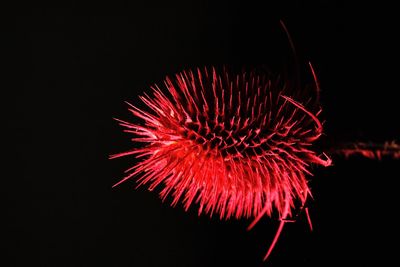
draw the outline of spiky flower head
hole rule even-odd
[[[112,156],[117,157],[132,155],[139,159],[138,163],[127,170],[127,176],[117,184],[136,176],[139,185],[148,184],[151,191],[159,186],[162,200],[172,195],[172,205],[182,201],[186,210],[194,203],[198,203],[198,213],[217,213],[222,218],[237,217],[255,218],[252,226],[264,215],[270,216],[276,210],[280,219],[287,219],[296,203],[304,205],[310,193],[307,178],[310,174],[310,164],[327,166],[331,163],[329,158],[321,158],[312,148],[312,144],[321,136],[323,128],[318,116],[320,111],[315,100],[310,99],[302,103],[295,99],[295,90],[281,79],[272,75],[253,72],[243,72],[234,76],[224,69],[218,72],[215,68],[205,68],[194,71],[184,71],[171,78],[166,78],[162,87],[152,86],[152,94],[140,97],[148,108],[141,109],[129,103],[132,114],[141,119],[141,124],[118,120],[127,132],[134,135],[132,141],[144,144],[132,150]]]

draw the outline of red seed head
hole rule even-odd
[[[306,177],[311,163],[328,166],[331,160],[319,158],[312,148],[312,143],[322,135],[322,125],[317,117],[320,111],[313,113],[317,103],[310,100],[305,103],[300,103],[287,93],[293,90],[283,81],[270,75],[261,75],[254,72],[244,73],[233,76],[224,70],[219,74],[214,68],[195,71],[185,71],[178,74],[172,79],[167,77],[162,88],[155,86],[151,96],[146,95],[140,98],[149,107],[145,111],[130,104],[130,111],[136,116],[144,121],[140,125],[118,120],[127,132],[134,134],[133,142],[144,143],[144,146],[111,157],[134,155],[142,160],[126,172],[129,174],[118,184],[136,175],[140,176],[138,185],[149,184],[150,191],[159,186],[161,190],[160,194],[163,199],[172,194],[172,205],[182,201],[187,210],[194,202],[199,204],[199,213],[218,213],[221,218],[240,217],[255,217],[252,227],[265,214],[270,216],[275,209],[282,220],[290,217],[292,208],[297,201],[304,205],[310,192]]]

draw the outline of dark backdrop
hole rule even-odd
[[[13,163],[4,166],[1,190],[6,199],[1,218],[5,223],[2,250],[6,255],[3,266],[324,266],[328,264],[362,266],[375,261],[382,265],[397,260],[398,225],[394,216],[398,213],[397,186],[399,160],[374,161],[358,158],[347,160],[335,156],[334,166],[329,168],[315,168],[311,184],[314,196],[309,206],[315,229],[310,233],[304,215],[296,223],[288,224],[268,262],[261,262],[278,224],[266,217],[250,233],[245,230],[250,221],[223,221],[205,216],[198,217],[195,208],[185,213],[180,206],[173,208],[159,200],[156,193],[147,192],[145,188],[134,190],[134,180],[111,190],[111,185],[120,179],[123,170],[133,163],[128,159],[109,161],[107,155],[129,149],[130,140],[113,121],[111,117],[130,118],[123,100],[137,103],[139,95],[148,90],[150,85],[180,70],[199,66],[228,64],[234,66],[268,64],[275,66],[290,64],[291,49],[278,21],[284,19],[296,46],[301,68],[306,68],[308,59],[313,62],[321,82],[326,132],[324,144],[333,146],[350,141],[369,141],[380,142],[399,138],[398,79],[396,73],[396,19],[387,13],[392,7],[352,6],[342,1],[207,1],[157,2],[149,0],[82,4],[80,0],[60,7],[22,4],[8,20],[12,38],[4,38],[11,61],[7,62],[7,76],[12,80],[4,89],[3,106],[7,109],[3,125],[8,137],[4,139],[5,155]]]

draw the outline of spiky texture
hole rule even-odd
[[[119,184],[138,174],[139,185],[149,184],[150,191],[159,186],[161,198],[165,199],[168,195],[172,195],[172,205],[182,201],[187,210],[194,202],[199,204],[199,213],[218,213],[221,218],[255,217],[252,227],[263,215],[271,216],[275,209],[280,219],[290,218],[292,208],[298,202],[304,205],[310,192],[306,177],[311,174],[308,166],[312,163],[326,166],[330,165],[330,160],[320,158],[311,148],[312,143],[319,138],[322,132],[322,125],[317,117],[319,111],[314,113],[285,93],[290,91],[287,83],[270,75],[260,75],[253,72],[230,75],[225,69],[219,73],[213,68],[178,73],[173,80],[167,77],[162,88],[156,86],[152,87],[152,94],[140,97],[148,108],[146,110],[130,105],[130,111],[145,123],[136,124],[118,120],[128,133],[134,134],[132,141],[146,144],[127,152],[114,155],[113,158],[122,156],[135,155],[140,161],[127,171],[127,175]],[[315,101],[305,102],[315,109]]]

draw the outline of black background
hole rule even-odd
[[[5,38],[6,52],[10,57],[5,74],[12,80],[4,89],[2,101],[7,110],[3,124],[7,136],[4,140],[5,154],[12,161],[3,168],[1,193],[6,199],[2,215],[5,233],[2,238],[3,266],[324,266],[329,263],[362,266],[375,262],[383,266],[397,261],[398,227],[395,217],[398,213],[397,186],[399,162],[395,160],[375,161],[358,158],[347,160],[335,156],[334,166],[329,168],[315,168],[311,185],[315,200],[308,204],[315,229],[310,233],[304,216],[300,216],[296,223],[287,225],[268,262],[263,263],[262,259],[278,226],[276,220],[264,219],[250,233],[245,230],[250,221],[223,221],[205,216],[198,217],[195,208],[185,213],[181,207],[173,208],[159,200],[156,193],[148,193],[144,187],[134,191],[134,180],[114,189],[110,187],[122,177],[122,171],[132,164],[131,159],[109,161],[107,155],[125,150],[131,146],[128,136],[123,134],[111,117],[130,118],[123,100],[137,103],[139,95],[148,90],[150,85],[180,70],[199,66],[228,64],[233,66],[290,63],[291,52],[286,37],[279,24],[280,19],[284,20],[294,40],[302,68],[306,68],[308,59],[313,62],[322,86],[322,102],[326,124],[325,144],[332,146],[351,141],[369,141],[380,142],[399,138],[398,83],[396,52],[396,18],[389,15],[390,6],[350,6],[344,1],[276,1],[236,1],[191,1],[173,2],[137,1],[81,4],[71,2],[61,7],[21,4],[16,15],[8,18],[12,38]]]

